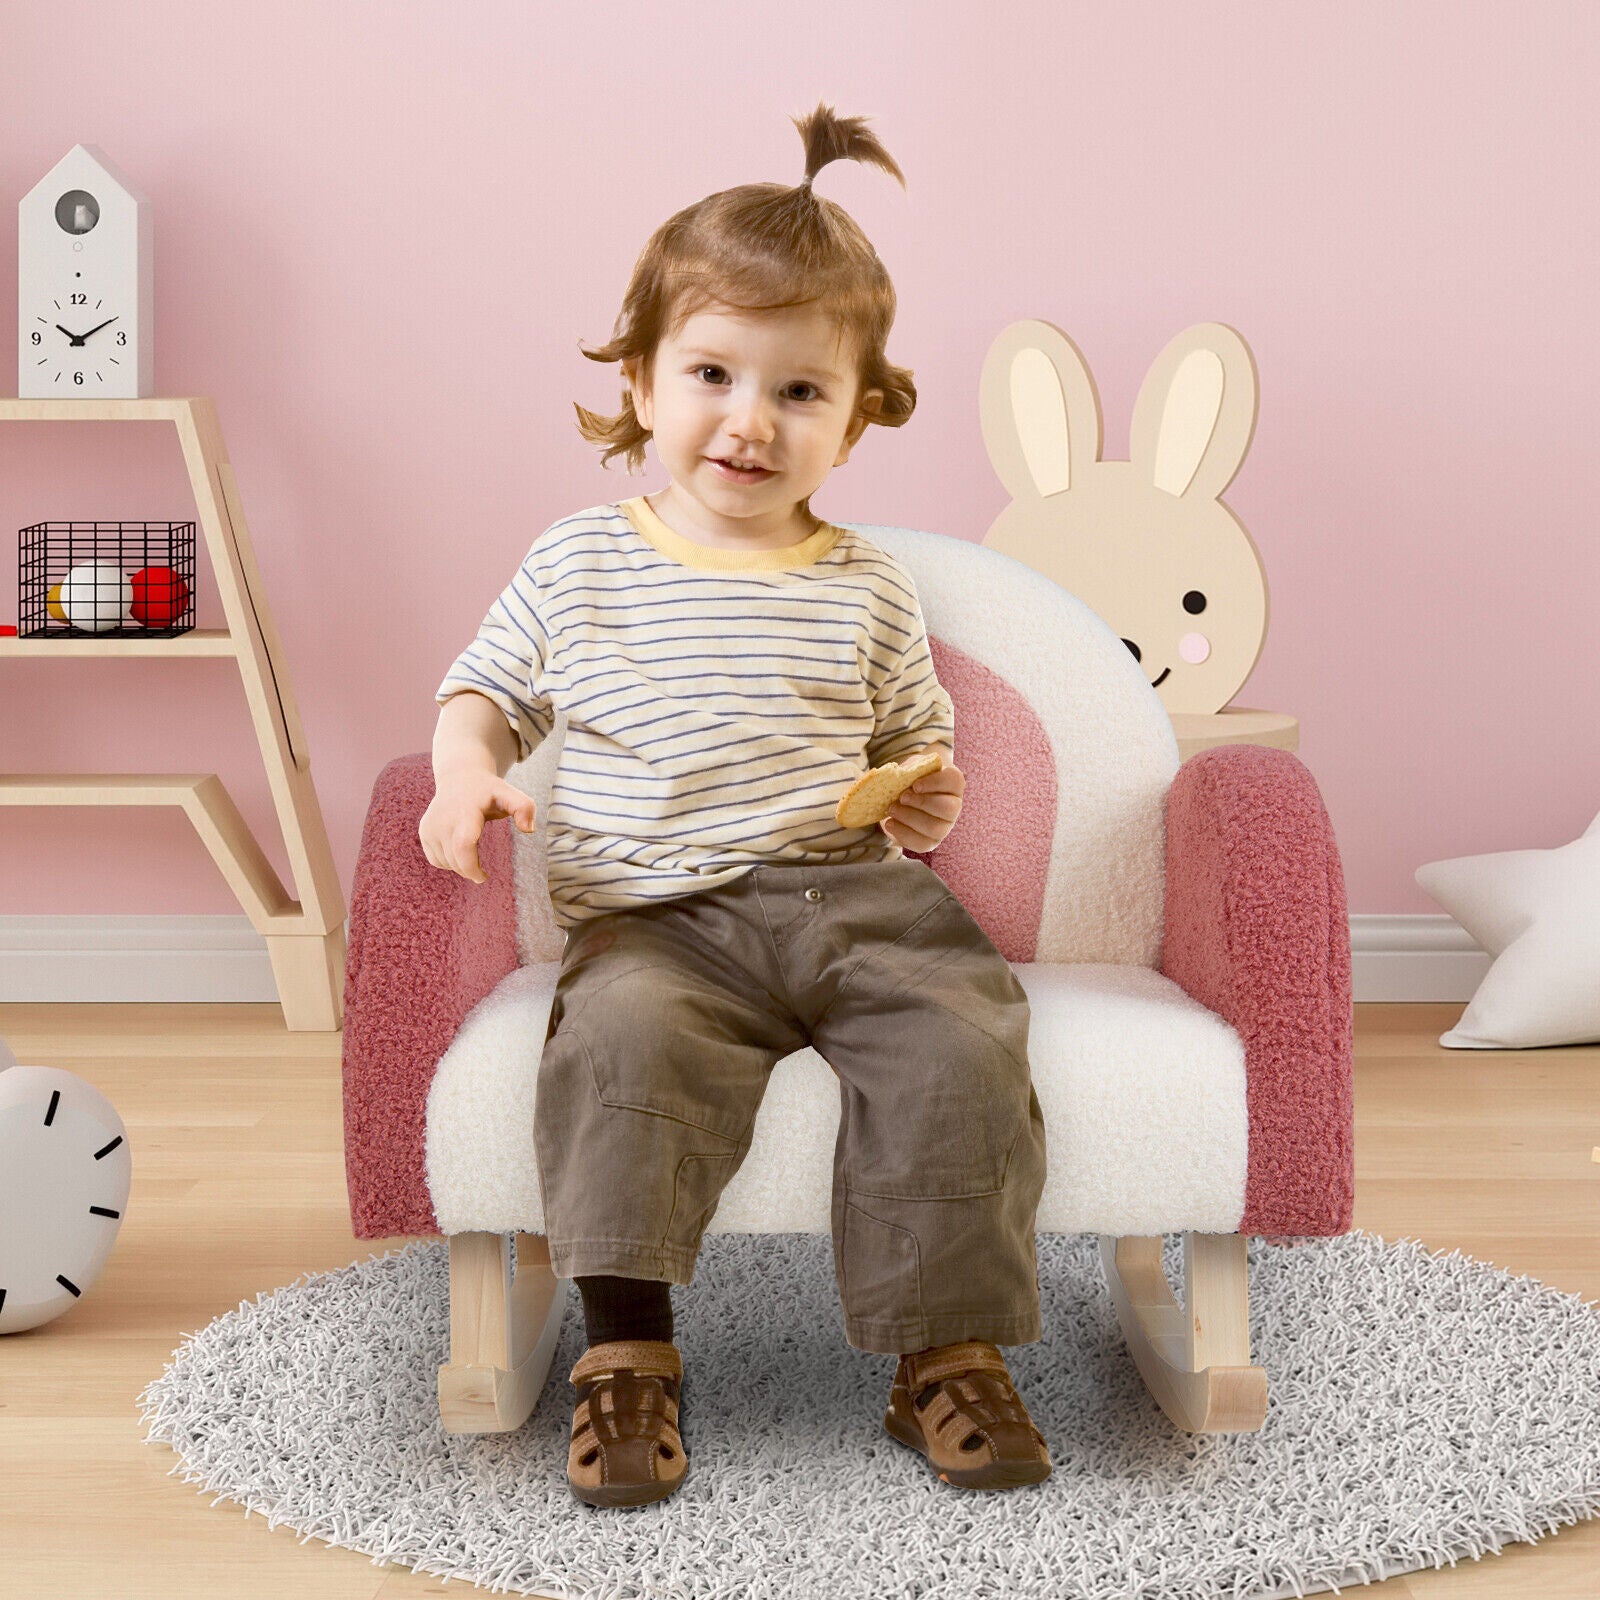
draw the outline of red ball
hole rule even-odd
[[[176,622],[183,613],[190,589],[181,576],[168,567],[145,567],[131,577],[132,597],[131,613],[134,619],[146,627],[166,627]]]

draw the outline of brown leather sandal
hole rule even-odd
[[[995,1345],[981,1341],[966,1341],[900,1357],[884,1423],[893,1438],[926,1456],[942,1481],[961,1488],[1002,1490],[1040,1482],[1052,1471],[1048,1448],[1011,1381],[1003,1356]]]
[[[577,1391],[567,1466],[568,1485],[579,1500],[598,1507],[638,1506],[665,1498],[681,1485],[689,1465],[678,1428],[682,1367],[681,1355],[670,1341],[609,1341],[592,1346],[573,1367],[569,1379]]]

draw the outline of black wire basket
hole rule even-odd
[[[195,579],[195,522],[46,522],[19,529],[19,637],[173,637],[194,627]]]

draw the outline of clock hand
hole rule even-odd
[[[87,339],[118,318],[115,316],[80,335],[75,335],[58,323],[55,325],[57,329],[67,335],[72,347],[83,347]]]

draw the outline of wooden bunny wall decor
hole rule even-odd
[[[1258,406],[1257,372],[1249,347],[1235,329],[1220,323],[1197,323],[1176,336],[1152,363],[1135,401],[1128,461],[1102,461],[1102,408],[1088,364],[1069,337],[1048,321],[1023,320],[1005,328],[988,350],[980,385],[981,425],[990,460],[1011,498],[984,536],[986,544],[1035,568],[1084,601],[1123,638],[1170,713],[1217,713],[1245,682],[1259,657],[1268,625],[1268,592],[1263,564],[1247,531],[1220,497],[1239,469],[1253,436]]]

